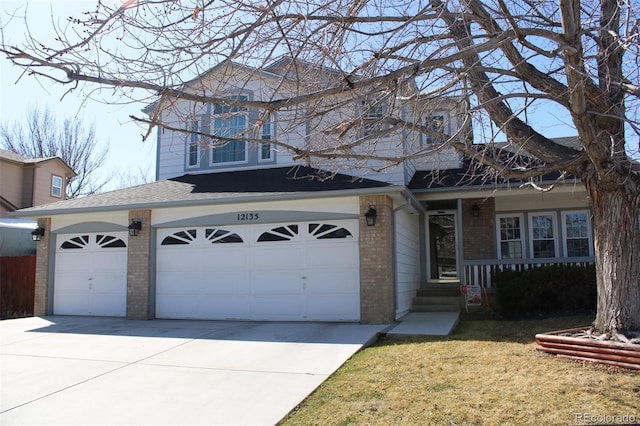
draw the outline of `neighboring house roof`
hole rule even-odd
[[[344,191],[355,194],[372,192],[383,193],[405,191],[404,187],[393,186],[387,183],[368,179],[363,179],[343,174],[336,174],[309,167],[296,166],[277,168],[189,175],[81,198],[73,199],[17,211],[12,214],[19,217],[37,217],[77,212],[108,211],[127,209],[185,206],[208,204],[287,199],[316,198],[322,196],[344,195]]]
[[[3,149],[0,149],[0,159],[8,160],[15,163],[28,164],[36,164],[48,161],[59,161],[67,170],[66,176],[75,177],[77,174],[66,162],[59,157],[55,156],[51,157],[33,158],[27,158],[21,155],[11,151]]]

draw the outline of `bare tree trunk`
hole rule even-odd
[[[596,332],[609,334],[622,333],[631,330],[640,330],[640,192],[634,182],[626,182],[616,189],[608,190],[594,180],[586,182],[593,208],[596,267],[598,297],[596,318],[593,325]]]

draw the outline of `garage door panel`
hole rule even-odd
[[[243,295],[234,296],[232,295],[227,295],[222,297],[218,296],[202,296],[198,301],[198,309],[200,317],[206,319],[246,319],[249,315],[249,310],[250,300],[249,296]]]
[[[359,300],[352,298],[348,298],[326,295],[323,296],[319,295],[307,299],[307,312],[310,319],[319,320],[329,320],[356,321],[360,319],[359,306]]]
[[[122,295],[110,293],[106,294],[97,294],[92,296],[101,300],[99,303],[94,303],[87,314],[87,315],[108,316],[126,316],[126,305],[122,305]]]
[[[187,295],[177,295],[169,299],[158,299],[157,308],[158,313],[166,317],[181,318],[208,319],[217,319],[246,318],[249,314],[250,297],[246,296],[227,296],[223,297],[217,296]]]
[[[259,275],[253,279],[252,290],[254,294],[278,294],[301,293],[303,289],[303,281],[299,270],[264,270],[266,271],[254,272],[254,275]]]
[[[56,278],[54,283],[55,289],[55,293],[61,292],[77,292],[88,291],[88,278],[86,274],[80,271],[66,271],[63,273],[56,273]]]
[[[56,293],[56,297],[54,309],[54,312],[59,315],[88,315],[87,307],[87,295],[85,294],[59,292],[61,293]]]
[[[106,294],[126,295],[126,286],[122,286],[122,281],[126,282],[126,274],[115,272],[113,273],[104,273],[97,275],[93,275],[89,281],[89,288],[93,293]]]
[[[56,255],[56,260],[55,262],[56,270],[67,272],[74,271],[79,271],[86,272],[88,268],[87,267],[87,263],[88,259],[85,253],[66,253],[62,255],[58,252]]]
[[[254,250],[251,260],[253,269],[272,268],[280,268],[299,269],[304,261],[304,254],[299,247],[291,246],[290,241],[284,241],[276,244],[268,244],[262,243],[262,245]]]
[[[311,274],[307,281],[307,291],[313,294],[342,293],[351,294],[359,294],[359,281],[358,283],[359,274],[357,270],[351,270],[343,269],[341,270],[327,270],[317,271]]]
[[[357,245],[349,244],[319,244],[308,247],[307,252],[307,258],[308,266],[312,267],[315,266],[335,267],[348,266],[357,266],[359,249]]]
[[[203,275],[196,272],[186,273],[176,271],[163,273],[156,281],[156,287],[158,294],[248,294],[250,290],[250,281],[248,272],[240,271],[236,273],[218,274],[211,274]]]
[[[304,313],[304,296],[301,294],[297,295],[262,295],[254,296],[252,302],[252,312],[255,319],[279,319],[283,320],[295,318],[300,319]]]

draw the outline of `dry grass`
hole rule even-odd
[[[640,423],[640,374],[632,372],[559,359],[535,350],[534,335],[539,332],[582,326],[592,322],[590,317],[566,317],[553,319],[522,321],[463,321],[453,335],[443,338],[388,339],[358,353],[287,417],[282,421],[282,425],[551,425],[611,423]]]

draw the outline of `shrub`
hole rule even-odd
[[[504,270],[494,273],[494,280],[499,312],[506,317],[515,317],[549,313],[568,312],[596,309],[596,278],[594,266],[585,267],[577,266],[553,265],[533,268],[521,271]]]

